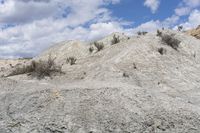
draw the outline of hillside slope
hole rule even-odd
[[[194,29],[187,31],[187,35],[188,34],[195,37],[195,38],[200,39],[200,25],[195,29]]]
[[[33,133],[37,132],[46,133],[105,133],[113,132],[122,133],[126,132],[129,133],[187,133],[189,132],[196,133],[200,132],[200,45],[200,41],[183,33],[169,30],[163,31],[163,33],[171,36],[177,39],[181,42],[176,50],[171,46],[167,45],[154,33],[149,33],[144,36],[134,36],[129,39],[125,36],[122,42],[112,45],[109,44],[108,38],[112,39],[112,35],[100,41],[104,41],[104,45],[108,45],[102,50],[91,53],[88,51],[89,45],[80,43],[73,41],[69,42],[68,45],[61,44],[51,48],[44,53],[37,57],[37,59],[47,59],[50,53],[56,55],[57,63],[62,62],[62,69],[66,74],[56,76],[51,79],[48,78],[41,80],[34,79],[26,75],[20,75],[4,78],[0,78],[0,132],[9,132],[24,133],[29,132]],[[71,65],[64,63],[67,57],[65,56],[73,56],[77,57],[77,61],[75,65]]]

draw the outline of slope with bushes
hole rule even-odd
[[[199,98],[200,90],[200,49],[199,40],[180,32],[169,30],[159,30],[159,36],[156,32],[139,36],[135,36],[123,40],[111,46],[113,35],[97,42],[102,42],[105,46],[102,50],[90,52],[89,49],[90,45],[83,46],[79,47],[79,44],[69,43],[69,45],[60,44],[52,48],[37,58],[32,60],[44,59],[48,60],[49,51],[57,57],[56,65],[61,64],[62,70],[65,74],[55,76],[51,79],[45,79],[41,80],[33,79],[26,75],[20,75],[0,78],[0,132],[33,132],[52,133],[79,132],[88,133],[131,132],[141,133],[142,132],[153,133],[157,132],[162,133],[176,133],[200,132],[200,96]],[[81,53],[69,52],[72,47]]]

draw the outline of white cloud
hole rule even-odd
[[[191,9],[188,7],[179,7],[181,8],[177,8],[176,7],[175,12],[178,16],[183,16],[189,14]]]
[[[160,3],[160,1],[158,0],[145,0],[144,4],[145,6],[150,8],[153,14],[154,13],[155,13],[159,7]]]
[[[200,15],[199,10],[195,10],[196,7],[200,6],[199,0],[183,0],[180,4],[175,11],[174,15],[163,20],[152,20],[144,23],[134,28],[125,29],[123,25],[128,25],[131,23],[124,21],[122,21],[112,16],[111,12],[106,6],[110,4],[116,4],[120,2],[120,0],[6,0],[2,5],[0,0],[0,57],[19,57],[32,56],[36,55],[51,45],[57,42],[68,40],[76,39],[81,40],[91,40],[98,39],[109,34],[113,32],[125,32],[129,34],[135,33],[138,31],[153,31],[159,28],[166,27],[172,28],[178,24],[182,15],[189,15],[187,22],[182,22],[182,25],[187,28],[192,28],[197,26],[200,22]],[[145,0],[144,5],[151,9],[152,13],[156,12],[160,4],[160,0]]]
[[[0,29],[0,49],[0,57],[15,57],[32,56],[36,55],[40,52],[56,42],[72,39],[86,40],[98,38],[109,34],[113,32],[118,31],[122,29],[123,22],[121,22],[115,18],[111,17],[111,12],[105,7],[109,4],[117,4],[120,0],[61,0],[21,0],[17,1],[13,0],[8,0],[1,4],[0,5]],[[83,25],[89,24],[90,22],[89,27]],[[15,25],[10,27],[9,25]]]
[[[175,10],[176,15],[181,16],[189,15],[192,11],[194,9],[200,6],[200,0],[182,0],[182,1],[179,5]]]
[[[200,0],[183,0],[183,1],[187,6],[192,7],[196,7],[200,6]]]
[[[68,40],[75,40],[73,39],[82,40],[89,40],[98,39],[114,32],[119,31],[123,31],[122,25],[120,23],[116,22],[108,22],[92,24],[89,28],[85,28],[81,26],[72,29],[70,28],[65,28],[65,25],[61,25],[57,28],[56,24],[61,24],[58,22],[53,21],[55,20],[48,20],[45,22],[46,21],[41,21],[33,23],[15,27],[7,29],[0,33],[1,46],[0,47],[0,56],[3,57],[9,57],[16,56],[14,57],[27,56],[31,56],[36,55],[46,48],[51,44],[53,44],[57,42]]]
[[[196,28],[200,23],[200,11],[198,10],[193,10],[191,14],[190,14],[187,22],[180,24],[183,25],[184,29],[188,30],[186,29]]]
[[[37,2],[33,1],[25,2],[21,0],[17,1],[11,0],[6,0],[4,4],[0,4],[0,17],[1,23],[20,23],[31,22],[31,21],[40,19],[49,17],[56,14],[57,11],[53,10],[54,9],[58,6],[52,2],[47,2],[43,1]]]

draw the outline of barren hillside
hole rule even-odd
[[[200,39],[200,25],[195,29],[194,29],[187,31],[187,34],[191,35],[198,39]]]
[[[35,78],[26,73],[9,76],[17,67],[7,69],[1,72],[0,84],[0,132],[4,133],[35,133],[39,132],[44,133],[108,133],[110,132],[117,133],[200,133],[200,40],[194,38],[184,33],[168,30],[161,30],[162,35],[157,36],[155,32],[144,35],[129,37],[119,33],[115,33],[119,41],[113,41],[113,34],[101,40],[97,41],[98,45],[105,45],[99,51],[95,44],[85,42],[73,41],[63,42],[52,47],[34,59],[32,60],[48,60],[50,55],[60,67],[63,73],[40,79]],[[71,65],[67,60],[70,56],[76,58],[75,63]],[[28,65],[31,61],[24,63],[24,65]]]

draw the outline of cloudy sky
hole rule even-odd
[[[77,39],[82,40],[95,40],[114,32],[123,32],[127,34],[132,34],[140,30],[151,31],[163,27],[174,28],[178,25],[183,25],[185,29],[194,28],[200,24],[200,0],[0,0],[0,58],[27,57],[34,56],[53,44],[60,41]]]

